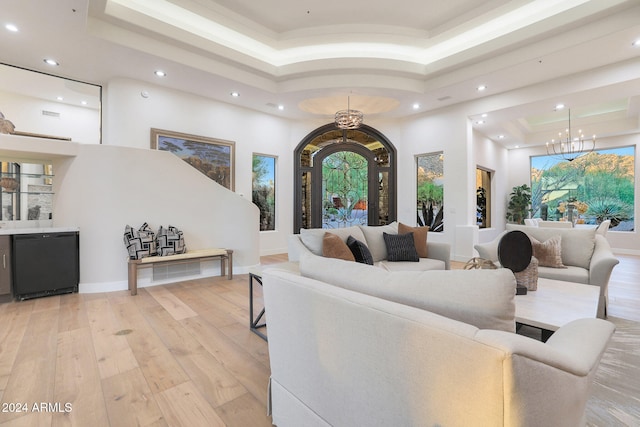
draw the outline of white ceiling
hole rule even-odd
[[[601,136],[640,130],[640,47],[632,47],[632,41],[640,39],[640,0],[489,0],[397,0],[392,3],[361,0],[82,0],[3,0],[0,24],[13,23],[20,29],[15,34],[0,27],[0,62],[103,85],[113,78],[122,77],[174,88],[291,119],[330,118],[333,111],[345,108],[347,95],[353,108],[363,109],[366,117],[399,118],[468,101],[468,112],[477,130],[506,146],[540,144],[566,125],[566,110],[553,112],[554,105],[561,102],[571,107],[573,123]],[[43,63],[43,57],[54,57],[61,66],[52,68]],[[157,68],[168,72],[162,80],[152,74]],[[488,89],[478,93],[476,86],[486,84]],[[230,98],[231,91],[239,91],[240,97]]]

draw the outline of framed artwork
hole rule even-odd
[[[182,133],[159,129],[151,128],[151,149],[170,151],[214,181],[231,191],[235,191],[235,142]]]

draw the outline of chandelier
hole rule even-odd
[[[350,109],[350,101],[348,96],[348,106],[346,110],[340,110],[335,113],[335,122],[336,126],[340,129],[356,129],[360,127],[363,121],[363,113],[358,110],[354,110]]]
[[[590,140],[585,140],[582,130],[578,130],[578,136],[572,136],[571,123],[571,119],[570,108],[567,113],[569,113],[568,126],[564,132],[559,132],[557,141],[554,139],[546,143],[547,154],[559,157],[570,162],[582,155],[593,151],[595,147],[596,137],[594,134]]]

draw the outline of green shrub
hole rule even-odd
[[[589,200],[589,208],[586,215],[595,217],[598,224],[607,219],[611,220],[611,226],[615,227],[622,221],[628,220],[633,218],[633,206],[630,205],[616,198],[600,198],[596,199]]]

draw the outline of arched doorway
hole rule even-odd
[[[296,191],[294,201],[294,234],[301,228],[341,228],[359,224],[368,225],[383,225],[396,220],[396,149],[385,136],[373,128],[364,125],[354,130],[341,130],[336,128],[334,124],[327,124],[315,130],[305,137],[298,146],[294,154],[296,163],[294,182]]]

